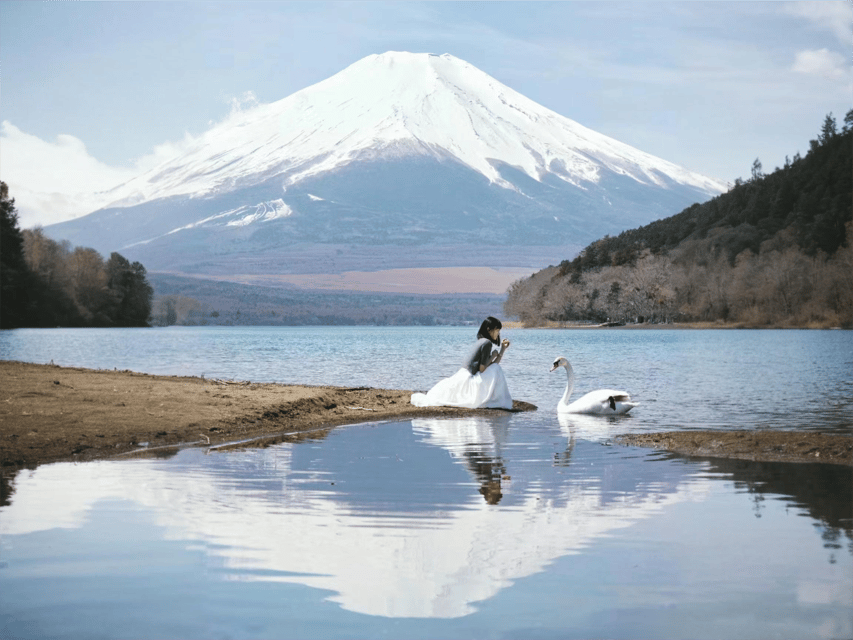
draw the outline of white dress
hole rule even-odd
[[[470,408],[491,408],[512,409],[513,403],[504,374],[499,364],[492,364],[483,372],[479,372],[472,375],[467,368],[462,367],[453,375],[440,381],[426,393],[416,393],[411,396],[411,403],[419,407],[442,406],[452,406]]]

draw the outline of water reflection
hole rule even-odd
[[[675,503],[702,499],[711,481],[685,474],[669,485],[634,482],[617,492],[607,490],[607,477],[590,480],[562,472],[536,449],[535,438],[526,441],[510,438],[507,421],[470,418],[389,423],[365,427],[353,438],[354,429],[343,429],[329,436],[346,460],[329,463],[340,472],[326,470],[324,454],[312,455],[311,443],[279,445],[261,450],[202,455],[196,451],[183,452],[172,461],[145,460],[41,467],[18,478],[12,504],[2,510],[2,534],[17,535],[59,527],[80,527],[103,502],[116,498],[133,501],[154,512],[168,539],[196,541],[208,554],[222,558],[229,579],[296,583],[332,592],[330,599],[350,611],[379,616],[453,618],[475,612],[477,602],[487,600],[517,580],[541,572],[557,558],[575,553],[605,536],[662,512]],[[398,485],[368,481],[358,469],[364,459],[375,473],[382,464],[393,470]],[[405,459],[416,456],[424,447],[450,454],[433,458],[427,475]],[[401,430],[409,430],[409,449],[401,456]],[[454,491],[446,479],[455,477],[453,469],[465,470]],[[421,508],[414,511],[406,496],[418,492]]]
[[[421,438],[424,443],[445,448],[453,458],[463,462],[476,479],[480,486],[479,491],[487,504],[497,505],[503,496],[501,483],[511,480],[502,452],[503,446],[507,441],[510,416],[506,415],[492,419],[476,418],[445,420],[416,419],[411,421],[413,433]]]
[[[612,416],[603,416],[579,414],[566,414],[558,413],[556,417],[562,432],[571,439],[575,437],[596,442],[606,441],[617,435],[630,431],[630,426],[632,418],[630,415]]]
[[[731,459],[709,459],[709,473],[724,474],[732,479],[737,491],[750,494],[753,499],[755,517],[761,518],[766,495],[785,496],[791,505],[803,509],[815,522],[815,526],[820,528],[825,549],[830,550],[829,563],[836,563],[844,545],[853,556],[853,468],[839,465],[813,463],[791,464],[776,462],[756,462]]]

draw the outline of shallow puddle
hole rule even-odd
[[[49,465],[18,473],[0,517],[0,637],[43,638],[268,637],[357,638],[385,636],[399,638],[648,638],[836,638],[853,636],[853,470],[846,467],[696,460],[609,444],[606,424],[533,414],[467,419],[423,419],[342,427],[319,439],[237,451],[186,450],[171,458]]]

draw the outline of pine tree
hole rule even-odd
[[[24,259],[22,233],[18,225],[18,218],[13,198],[9,198],[8,185],[0,181],[0,328],[6,329],[23,326],[26,322],[27,309],[29,305],[28,286],[30,275]]]
[[[753,163],[751,170],[752,181],[757,181],[761,179],[764,175],[762,171],[762,164],[757,157]]]
[[[820,133],[819,141],[821,145],[827,144],[831,140],[837,135],[837,125],[831,111],[826,117]]]
[[[117,252],[113,252],[106,264],[107,278],[107,283],[112,299],[112,307],[110,315],[117,326],[128,327],[138,327],[147,326],[151,313],[153,290],[147,281],[145,268],[140,262],[131,263]]]

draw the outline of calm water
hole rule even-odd
[[[0,637],[41,638],[377,638],[850,638],[853,634],[853,472],[847,467],[691,459],[610,444],[614,433],[675,428],[768,428],[852,432],[853,428],[853,333],[837,331],[511,331],[503,332],[513,343],[502,364],[514,396],[540,406],[537,412],[478,418],[369,423],[335,429],[326,437],[240,452],[188,450],[169,458],[47,465],[15,475],[7,504],[0,506]],[[256,381],[425,389],[454,371],[474,328],[172,328],[145,330],[0,332],[0,358]],[[623,419],[558,418],[553,410],[565,386],[565,374],[547,372],[558,354],[572,359],[577,374],[576,395],[601,386],[626,388],[643,404]]]

